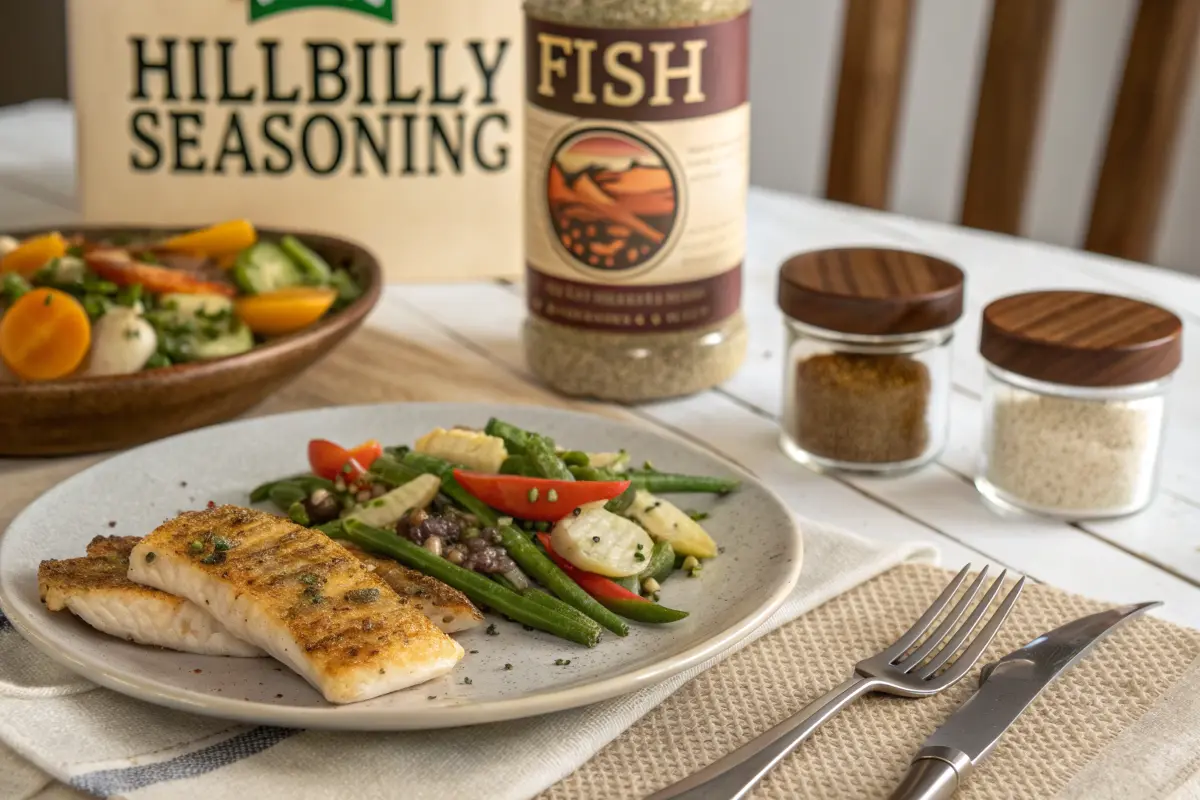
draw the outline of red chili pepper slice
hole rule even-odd
[[[567,515],[575,508],[590,502],[610,500],[622,494],[629,486],[630,481],[566,481],[522,476],[479,473],[456,469],[453,476],[467,492],[502,513],[522,520],[555,522]]]
[[[308,453],[310,467],[313,473],[329,480],[333,480],[340,476],[348,484],[358,480],[383,452],[382,444],[375,440],[369,440],[348,451],[330,440],[314,439],[309,442]]]

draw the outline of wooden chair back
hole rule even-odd
[[[1093,251],[1141,261],[1151,259],[1168,179],[1172,167],[1200,29],[1200,0],[1141,0],[1128,44],[1103,159],[1095,185],[1084,248]],[[994,0],[960,218],[965,226],[1018,235],[1029,186],[1050,52],[1060,0]],[[912,18],[917,0],[847,0],[834,126],[828,162],[826,196],[831,199],[879,209],[887,208]]]

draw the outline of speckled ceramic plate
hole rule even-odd
[[[653,432],[591,416],[539,408],[448,404],[407,404],[332,408],[232,423],[188,433],[138,448],[101,463],[53,488],[26,509],[0,539],[0,606],[17,629],[40,650],[92,681],[143,700],[193,712],[254,723],[306,728],[394,730],[446,727],[525,717],[584,705],[646,687],[711,657],[744,638],[780,605],[798,579],[802,557],[801,536],[786,508],[770,491],[736,468],[704,452]],[[305,443],[314,436],[350,443],[374,437],[386,443],[408,443],[435,426],[482,425],[492,415],[544,432],[575,448],[595,450],[624,448],[664,470],[740,477],[744,488],[726,498],[686,497],[686,505],[711,512],[705,525],[725,551],[695,579],[673,578],[664,585],[662,602],[692,612],[686,620],[663,627],[635,625],[628,638],[607,635],[591,650],[495,617],[497,636],[478,628],[456,636],[469,653],[449,676],[359,704],[335,706],[274,660],[195,656],[127,643],[96,632],[68,613],[50,613],[39,603],[35,575],[41,559],[83,556],[86,543],[97,534],[142,535],[181,510],[201,508],[207,502],[246,504],[248,489],[264,480],[305,469]]]

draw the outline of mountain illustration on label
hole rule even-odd
[[[589,128],[567,137],[553,152],[547,179],[547,207],[555,234],[563,251],[577,264],[599,271],[629,270],[645,265],[661,252],[670,239],[678,218],[678,183],[665,157],[653,145],[623,130],[608,128]]]
[[[320,7],[338,9],[365,14],[394,23],[394,0],[249,0],[249,18],[251,22],[282,13],[299,9]]]

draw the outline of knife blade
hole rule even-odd
[[[1048,685],[1076,663],[1102,638],[1124,622],[1162,603],[1149,602],[1112,609],[1075,620],[1033,639],[1022,647],[983,667],[976,692],[963,703],[942,726],[927,738],[914,758],[904,779],[889,800],[943,800],[950,797],[973,770],[995,747],[1004,733]]]

